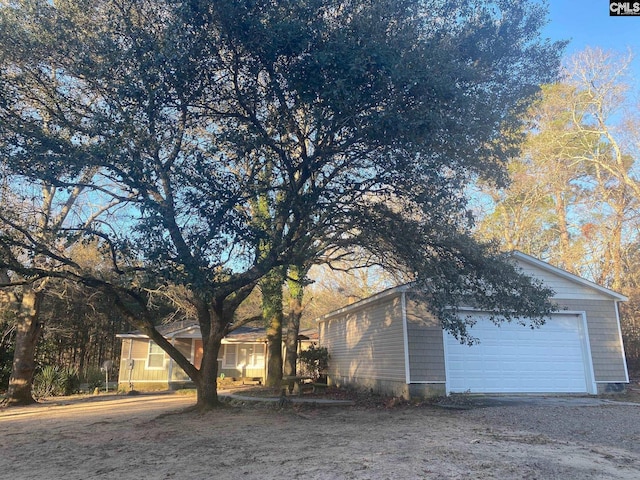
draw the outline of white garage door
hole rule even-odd
[[[445,333],[446,370],[448,391],[454,393],[468,392],[478,393],[596,393],[592,378],[591,359],[582,315],[569,314],[555,315],[540,328],[534,329],[513,323],[502,323],[499,327],[480,314],[473,314],[474,320],[478,321],[469,331],[481,342],[472,346],[462,345],[451,334]]]

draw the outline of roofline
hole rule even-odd
[[[268,340],[266,336],[260,337],[254,340],[247,340],[223,337],[222,342],[225,343],[262,343]],[[167,339],[171,339],[175,338],[180,334],[192,329],[196,329],[200,332],[200,326],[196,324],[192,324],[192,325],[178,329],[170,333],[162,336]],[[150,339],[149,336],[141,332],[132,332],[130,333],[124,333],[116,334],[116,338]],[[182,338],[203,338],[200,336],[193,334],[189,336],[179,337]],[[233,330],[228,334],[230,335],[236,330]],[[250,333],[244,333],[244,335],[250,335]]]
[[[149,338],[146,334],[140,333],[122,333],[120,334],[116,334],[116,338]]]
[[[628,301],[628,297],[624,295],[599,285],[567,271],[519,251],[515,250],[508,254],[514,258],[527,262],[557,275],[568,280],[596,290],[618,301]],[[320,323],[338,315],[358,309],[369,304],[388,297],[411,290],[412,282],[398,286],[389,288],[372,296],[330,312],[316,319],[316,323]]]
[[[510,255],[515,258],[534,265],[537,267],[555,274],[568,280],[594,289],[619,301],[628,301],[628,297],[624,295],[599,285],[595,283],[545,262],[522,252],[516,250],[511,252]]]
[[[169,334],[167,334],[165,338],[174,338],[179,334],[192,329],[196,328],[200,331],[200,326],[196,324],[194,324],[187,327],[184,327],[180,329],[174,331]]]
[[[163,336],[168,339],[173,338],[178,334],[194,328],[200,328],[198,324],[193,324],[188,326],[178,329]],[[141,333],[128,333],[116,334],[116,338],[150,338],[147,334]]]
[[[393,296],[399,293],[403,293],[409,290],[412,284],[404,284],[398,286],[389,288],[371,296],[328,313],[316,319],[316,323],[319,323],[332,317],[343,313],[361,308],[369,304],[388,297]]]
[[[222,343],[263,343],[267,341],[267,337],[257,337],[259,338],[249,340],[245,339],[237,339],[233,338],[227,339],[226,337],[221,340]],[[147,340],[151,338],[145,334],[141,333],[125,333],[123,334],[116,334],[116,338],[124,338],[145,339]],[[167,339],[175,338],[172,336],[165,336],[166,340]],[[195,336],[193,337],[179,337],[182,338],[202,338]]]

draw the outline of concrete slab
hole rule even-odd
[[[594,396],[574,396],[568,395],[564,396],[554,395],[451,395],[444,400],[440,406],[460,407],[475,408],[504,406],[521,405],[550,406],[569,406],[582,407],[608,405],[630,405],[640,407],[640,403],[626,402],[620,402],[606,398]]]

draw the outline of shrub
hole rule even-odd
[[[33,388],[33,395],[37,398],[42,398],[52,396],[69,395],[77,392],[79,387],[80,381],[78,371],[75,367],[64,367],[48,365],[44,367],[34,375]]]
[[[70,395],[78,392],[80,385],[80,378],[78,369],[75,367],[61,367],[61,383],[63,388],[62,395]]]
[[[7,357],[6,362],[0,357],[0,392],[6,391],[8,387],[9,380],[12,369],[12,358]]]
[[[100,368],[92,367],[87,369],[84,376],[84,381],[87,385],[88,391],[92,392],[96,388],[104,388],[105,374]]]
[[[329,357],[328,351],[326,347],[322,347],[312,344],[309,348],[300,352],[299,359],[305,372],[312,376],[317,380],[322,376],[326,375],[328,367]]]

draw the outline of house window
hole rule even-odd
[[[264,366],[265,356],[265,344],[225,344],[225,348],[223,360],[223,368],[240,368],[245,367],[256,368],[260,368]]]
[[[165,354],[163,350],[156,344],[150,340],[147,362],[147,368],[152,369],[160,369],[164,368],[164,362]]]
[[[236,345],[226,344],[225,349],[223,360],[223,367],[232,368],[236,368]]]
[[[264,366],[265,360],[265,344],[254,344],[253,347],[253,352],[252,356],[253,366],[260,367]]]

